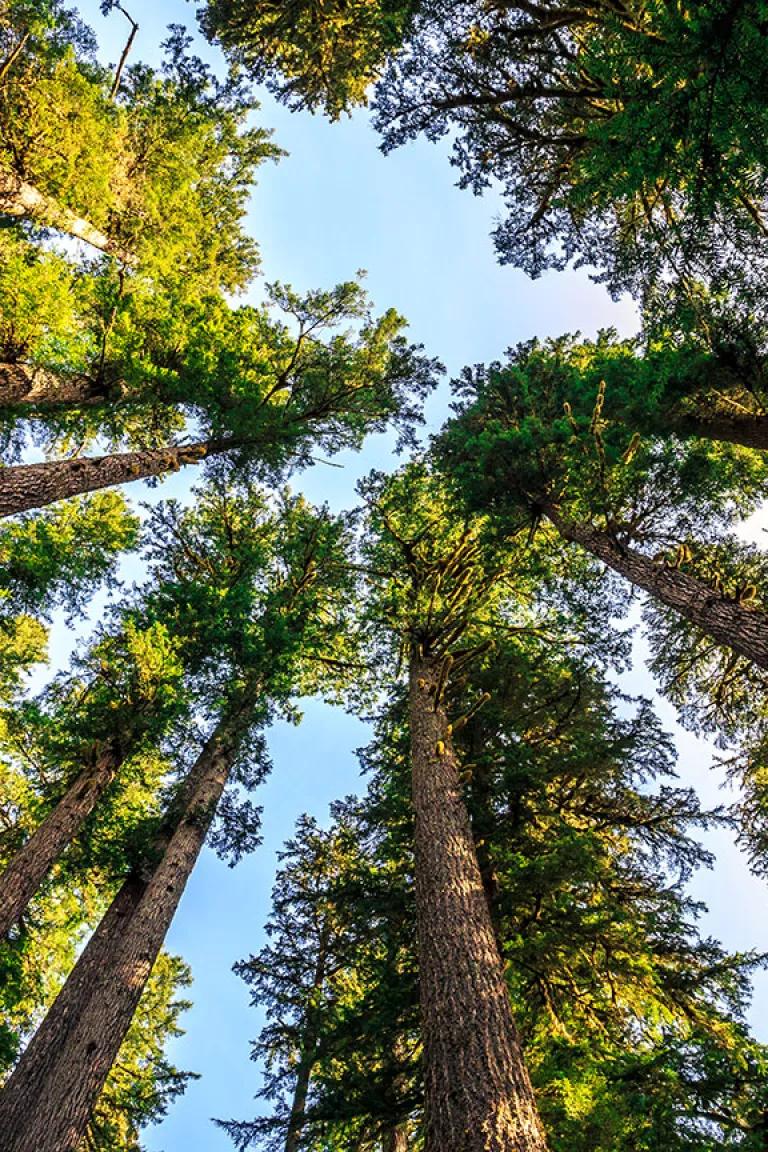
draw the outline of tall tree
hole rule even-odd
[[[629,702],[607,685],[587,654],[524,635],[502,642],[471,671],[471,689],[493,691],[488,703],[471,718],[458,737],[474,767],[466,787],[490,897],[534,1081],[554,1148],[707,1148],[743,1141],[758,1148],[765,1100],[761,1068],[766,1052],[750,1038],[743,1017],[756,956],[729,956],[695,929],[698,910],[684,891],[690,872],[713,861],[692,834],[724,819],[721,813],[703,813],[694,792],[676,786],[671,743],[646,702]]]
[[[383,646],[377,664],[401,650],[408,669],[408,715],[414,815],[415,887],[426,1089],[426,1149],[451,1147],[466,1152],[514,1147],[534,1151],[547,1147],[510,1005],[461,787],[462,770],[445,704],[445,688],[455,667],[470,659],[478,644],[487,640],[477,620],[492,616],[505,585],[503,559],[483,544],[479,524],[453,517],[440,486],[423,465],[413,465],[388,481],[374,474],[362,489],[371,516],[363,548],[365,566],[382,580],[373,579],[369,602],[372,636]]]
[[[142,1128],[161,1119],[195,1074],[179,1070],[165,1055],[164,1049],[168,1041],[183,1034],[178,1018],[190,1005],[189,1001],[178,996],[190,985],[192,978],[188,967],[176,957],[161,953],[155,965],[117,1059],[98,1101],[82,1147],[82,1152],[140,1152],[140,1134]]]
[[[684,893],[690,871],[712,862],[691,834],[723,820],[722,814],[702,812],[693,792],[675,786],[672,746],[646,702],[630,702],[608,686],[568,632],[511,633],[458,674],[446,690],[453,710],[466,710],[485,687],[491,697],[456,733],[466,765],[461,786],[469,808],[483,884],[550,1144],[563,1152],[656,1152],[706,1152],[725,1146],[761,1148],[766,1049],[751,1039],[742,1019],[755,956],[730,956],[696,932],[697,908]],[[273,1103],[269,1117],[226,1125],[238,1147],[283,1147],[302,1068],[296,1056],[311,1030],[319,1033],[303,1112],[302,1145],[308,1149],[390,1146],[395,1138],[423,1147],[424,1089],[419,1057],[407,720],[407,700],[397,689],[378,718],[375,738],[362,755],[371,783],[363,802],[336,806],[328,834],[301,821],[275,889],[270,943],[239,968],[269,1018],[253,1051],[267,1067],[262,1095]],[[323,995],[312,997],[321,927],[330,906],[336,931]],[[334,859],[321,884],[312,866],[340,833],[354,832],[354,851]]]
[[[256,1145],[289,1152],[331,1144],[344,1147],[375,1141],[385,1147],[407,1140],[408,1117],[401,1066],[417,1026],[411,897],[404,883],[404,865],[387,847],[387,829],[374,825],[368,806],[350,801],[333,805],[333,822],[326,832],[311,817],[300,817],[293,837],[285,844],[273,892],[272,911],[266,930],[269,941],[260,952],[234,967],[249,986],[253,1006],[266,1012],[267,1020],[251,1055],[266,1067],[260,1097],[271,1102],[271,1114],[251,1121],[230,1121],[223,1124],[240,1150]]]
[[[287,503],[283,515],[267,513],[261,495],[218,496],[184,517],[173,514],[166,522],[180,550],[175,557],[158,541],[157,564],[177,571],[177,588],[165,588],[157,600],[179,608],[222,598],[218,593],[199,589],[196,576],[210,566],[220,574],[228,615],[200,625],[201,646],[216,634],[229,636],[229,659],[209,650],[198,671],[207,688],[199,700],[216,717],[210,734],[187,774],[182,777],[156,832],[152,833],[63,989],[19,1063],[3,1093],[0,1112],[10,1148],[75,1149],[82,1138],[96,1100],[113,1063],[176,908],[221,801],[223,826],[217,838],[238,853],[254,845],[258,814],[248,802],[241,806],[221,799],[239,761],[243,767],[242,782],[254,787],[266,769],[258,731],[274,709],[314,679],[324,648],[338,644],[340,620],[348,607],[348,581],[338,563],[344,528],[326,515],[315,516],[300,500]],[[30,1115],[30,1092],[44,1103]]]

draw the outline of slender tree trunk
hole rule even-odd
[[[284,1152],[298,1152],[306,1118],[306,1105],[314,1060],[311,1054],[305,1052],[302,1056],[298,1068],[284,1147]]]
[[[91,246],[114,255],[128,263],[133,263],[133,258],[113,242],[108,235],[85,219],[63,206],[14,173],[0,169],[0,213],[17,218],[30,219],[42,225],[49,226],[83,241]]]
[[[544,513],[565,539],[580,545],[614,570],[698,627],[718,643],[749,659],[761,668],[768,670],[768,614],[728,599],[705,583],[679,570],[655,561],[636,550],[619,542],[610,534],[586,524],[577,523],[564,519],[555,507],[545,507]]]
[[[107,389],[98,381],[83,374],[64,374],[52,372],[42,367],[21,363],[0,363],[0,407],[19,407],[23,409],[45,408],[69,406],[90,406],[107,400]]]
[[[99,752],[94,758],[94,762],[81,772],[58,803],[15,855],[0,877],[0,938],[6,935],[22,915],[51,868],[77,834],[113,779],[121,761],[120,753],[113,744]]]
[[[696,418],[687,414],[672,423],[672,430],[679,430],[682,435],[727,442],[758,450],[768,450],[768,415],[718,416],[711,418]]]
[[[302,1134],[306,1120],[306,1105],[312,1073],[315,1064],[318,1035],[317,1023],[313,1018],[313,1010],[310,1004],[306,1020],[301,1052],[295,1083],[290,1115],[286,1133],[284,1152],[298,1152]],[[311,991],[316,994],[321,991],[325,982],[328,936],[325,923],[321,929]]]
[[[75,1152],[83,1139],[94,1108],[126,1034],[189,877],[200,852],[248,724],[249,700],[242,700],[206,742],[168,818],[166,830],[155,845],[156,862],[142,875],[134,875],[125,882],[0,1095],[0,1128],[3,1152]]]
[[[410,711],[413,799],[415,818],[415,881],[427,1120],[426,1152],[545,1152],[546,1143],[514,1021],[474,848],[468,813],[463,799],[459,762],[453,748],[445,711],[435,700],[441,661],[412,654],[410,672]]]
[[[0,468],[0,518],[43,507],[70,497],[175,471],[184,465],[199,462],[203,457],[225,451],[236,442],[208,440],[194,444],[114,454],[100,457],[84,457]]]

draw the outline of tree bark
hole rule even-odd
[[[702,418],[687,415],[673,421],[671,429],[679,431],[681,435],[726,442],[758,450],[768,450],[768,415],[754,415]]]
[[[314,1060],[305,1052],[299,1063],[284,1147],[284,1152],[299,1152],[301,1136],[305,1124],[306,1112],[306,1104]]]
[[[382,1140],[382,1152],[408,1152],[408,1135],[406,1129],[399,1125],[394,1128],[390,1129],[384,1133]]]
[[[0,518],[43,507],[70,497],[175,471],[187,464],[198,463],[203,457],[227,451],[236,441],[216,441],[210,440],[187,445],[113,454],[100,457],[84,457],[0,468]]]
[[[53,372],[45,368],[24,363],[0,363],[0,407],[43,408],[70,406],[89,406],[103,402],[108,398],[108,391],[100,382],[84,374],[65,374]]]
[[[110,744],[96,755],[92,764],[81,772],[55,807],[45,818],[13,858],[0,877],[0,938],[4,937],[21,917],[51,868],[81,829],[84,822],[94,809],[120,766],[121,756],[116,746]]]
[[[761,668],[768,670],[768,613],[750,608],[724,596],[705,583],[679,570],[658,562],[617,540],[606,531],[565,519],[555,507],[544,507],[544,513],[564,539],[580,545],[614,570],[695,625],[717,642],[751,661]]]
[[[75,1152],[83,1139],[94,1108],[122,1044],[191,872],[198,857],[247,728],[252,698],[246,697],[221,721],[203,748],[167,818],[165,830],[153,848],[156,862],[124,883],[36,1034],[26,1049],[0,1097],[0,1131],[3,1135],[2,1152]]]
[[[29,219],[44,226],[48,226],[81,240],[91,246],[115,256],[127,263],[134,263],[134,258],[122,249],[104,232],[45,194],[16,174],[0,168],[0,213],[16,218]]]
[[[411,654],[409,699],[412,761],[412,789],[415,818],[415,881],[426,1104],[426,1152],[545,1152],[546,1141],[514,1021],[474,848],[468,812],[463,798],[459,762],[452,743],[445,710],[434,698],[440,674],[440,660]]]

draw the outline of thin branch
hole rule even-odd
[[[122,6],[118,1],[112,5],[124,15],[131,25],[131,29],[118,64],[110,94],[110,100],[114,100],[117,94],[120,84],[122,73],[136,35],[138,31],[139,25]]]

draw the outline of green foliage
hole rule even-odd
[[[41,249],[28,243],[18,233],[7,231],[0,235],[0,358],[3,363],[27,362],[47,365],[53,370],[66,369],[87,354],[88,344],[81,326],[82,315],[79,310],[78,276],[70,263],[57,253]]]
[[[355,105],[365,103],[369,86],[378,76],[389,53],[399,46],[416,5],[412,0],[358,0],[328,4],[312,0],[292,0],[287,4],[266,0],[255,4],[236,0],[210,0],[202,15],[203,29],[210,38],[218,42],[259,81],[266,81],[268,88],[296,108],[324,108],[334,120]]]
[[[765,468],[761,455],[721,442],[643,438],[643,431],[655,432],[685,392],[674,372],[681,360],[672,350],[637,359],[631,342],[616,342],[608,332],[595,344],[579,344],[569,338],[521,345],[510,354],[509,361],[465,371],[455,387],[459,397],[458,416],[441,432],[436,446],[471,499],[482,508],[503,507],[514,515],[538,513],[547,504],[562,506],[574,518],[603,517],[638,540],[671,539],[677,534],[706,537],[752,511],[765,492]]]
[[[62,609],[70,615],[83,615],[92,596],[100,586],[115,587],[115,572],[120,553],[133,547],[137,539],[138,520],[128,513],[124,498],[116,493],[101,493],[89,498],[65,502],[54,510],[21,518],[0,527],[0,698],[7,699],[13,695],[24,673],[47,658],[47,630],[44,623],[56,609]]]
[[[102,492],[86,498],[65,502],[54,509],[3,524],[0,528],[0,613],[19,611],[49,616],[54,608],[63,607],[69,614],[82,613],[89,598],[100,583],[112,584],[119,553],[132,549],[138,541],[138,519],[128,512],[125,500],[120,493]]]
[[[58,207],[67,208],[108,234],[113,250],[158,277],[186,278],[199,287],[204,280],[209,291],[216,285],[231,290],[244,285],[255,270],[255,247],[242,230],[242,219],[255,166],[276,153],[263,130],[245,127],[245,119],[255,105],[250,93],[232,77],[220,84],[199,59],[188,54],[189,39],[179,27],[172,27],[162,68],[157,72],[139,64],[126,69],[118,92],[113,97],[111,77],[94,63],[83,30],[56,4],[46,31],[30,35],[24,11],[12,10],[9,25],[21,48],[0,78],[0,117],[4,125],[0,169],[28,182]],[[50,224],[64,226],[54,207],[49,212]]]
[[[93,277],[64,270],[48,255],[49,272],[63,277],[60,287],[68,312],[55,314],[53,327],[38,305],[41,260],[23,261],[21,266],[32,271],[20,280],[0,272],[0,325],[5,311],[9,359],[55,374],[53,384],[39,404],[8,404],[5,425],[12,431],[20,417],[40,420],[49,438],[59,447],[82,449],[93,437],[106,435],[112,445],[156,447],[182,435],[191,422],[196,436],[231,446],[240,467],[273,478],[289,468],[307,466],[317,450],[331,453],[360,446],[367,432],[383,431],[392,421],[406,439],[422,418],[421,406],[441,367],[403,337],[404,320],[392,309],[375,318],[366,294],[357,282],[346,282],[329,291],[313,291],[301,296],[283,284],[269,286],[267,305],[234,307],[211,291],[201,295],[187,277],[167,289],[154,278],[106,270]]]
[[[31,670],[34,665],[46,661],[48,633],[46,628],[40,620],[27,615],[0,618],[0,697],[6,699],[12,696],[18,687],[23,675]]]
[[[350,652],[348,635],[355,607],[354,577],[346,561],[350,535],[343,519],[332,516],[325,507],[316,511],[304,498],[285,492],[274,498],[253,485],[213,484],[199,493],[194,509],[183,509],[172,501],[160,506],[147,524],[145,553],[151,578],[145,602],[150,616],[165,622],[175,635],[185,637],[187,669],[195,677],[200,700],[218,708],[228,676],[235,685],[246,681],[252,666],[268,671],[271,697],[286,704],[291,696],[332,689],[335,665],[341,668]]]
[[[494,233],[500,257],[535,274],[570,262],[597,264],[614,291],[628,287],[643,296],[671,272],[686,292],[699,276],[720,285],[731,280],[758,300],[765,273],[766,116],[764,34],[766,7],[762,0],[739,3],[717,0],[691,5],[664,2],[575,4],[560,0],[548,4],[423,1],[400,7],[386,39],[375,30],[367,36],[373,67],[351,47],[343,12],[315,4],[298,4],[281,20],[272,4],[210,3],[207,28],[293,106],[323,104],[331,116],[364,99],[376,66],[389,62],[374,87],[374,115],[387,150],[421,133],[433,140],[450,134],[454,139],[453,159],[462,183],[477,192],[500,181],[508,212]],[[352,30],[361,10],[380,20],[385,11],[368,3],[351,6]]]

